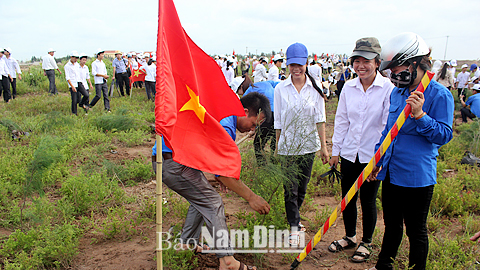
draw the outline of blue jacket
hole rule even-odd
[[[272,113],[274,112],[274,89],[279,82],[271,81],[264,81],[255,83],[253,87],[250,86],[246,91],[245,90],[244,96],[251,92],[259,92],[259,93],[264,95],[269,99]]]
[[[172,153],[172,150],[167,147],[164,140],[163,136],[161,137],[162,139],[162,153]],[[155,156],[156,156],[157,152],[157,143],[155,140],[155,143],[153,147],[152,148],[152,155]]]
[[[436,174],[438,150],[441,146],[449,142],[452,138],[452,129],[454,109],[454,100],[452,94],[443,86],[435,81],[431,81],[424,93],[425,99],[422,110],[428,114],[417,120],[409,116],[397,135],[377,165],[378,167],[384,166],[376,178],[384,181],[387,171],[389,172],[390,180],[392,184],[405,187],[423,187],[436,184]],[[379,147],[385,137],[396,121],[406,104],[406,100],[410,94],[408,89],[395,87],[392,91],[390,98],[390,106],[388,120],[379,143],[375,146],[375,152]]]
[[[478,117],[480,117],[480,95],[476,94],[471,96],[470,96],[466,102],[465,103],[466,105],[470,105],[470,109],[473,114]]]

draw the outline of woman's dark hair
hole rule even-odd
[[[146,64],[151,65],[153,63],[153,59],[149,59],[148,63]]]
[[[308,66],[306,67],[306,71],[305,73],[308,77],[312,83],[312,85],[322,97],[322,98],[326,99],[325,93],[324,95],[322,88],[321,90],[316,83],[314,78],[309,74],[308,70]]]
[[[432,64],[430,60],[431,49],[430,49],[427,55],[420,56],[407,60],[407,62],[411,64],[414,68],[415,71],[417,66],[418,66],[424,71],[430,70],[432,66]],[[413,62],[418,62],[415,64],[413,64]]]
[[[228,60],[227,62],[226,69],[227,70],[229,70],[229,66],[230,66],[234,63]]]
[[[448,63],[444,63],[443,67],[442,68],[439,73],[439,76],[438,77],[443,80],[445,79],[447,73]]]
[[[243,76],[242,74],[242,78],[244,78],[244,80],[238,88],[237,93],[237,94],[241,95],[244,94],[249,87],[254,87],[254,85],[251,80],[249,75],[248,74],[244,74]]]
[[[267,97],[264,95],[257,92],[252,92],[247,95],[242,97],[240,100],[244,108],[245,108],[249,110],[249,112],[248,116],[257,116],[262,111],[265,115],[265,122],[269,122],[271,118],[271,110],[270,103]]]

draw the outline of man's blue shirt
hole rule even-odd
[[[466,102],[465,103],[465,104],[470,106],[470,109],[473,114],[478,117],[480,117],[480,96],[479,94],[475,94],[475,95],[470,96]]]
[[[112,67],[116,67],[116,73],[122,73],[126,72],[126,64],[124,60],[123,59],[119,60],[116,57],[112,62]]]
[[[224,118],[219,122],[222,127],[224,128],[234,141],[236,140],[236,136],[237,120],[237,116],[230,116]]]
[[[162,139],[162,153],[172,153],[172,150],[167,147],[164,140],[163,136],[161,137]],[[152,156],[156,156],[157,152],[157,143],[156,141],[152,149]]]
[[[257,92],[266,96],[268,99],[270,103],[272,114],[274,111],[274,89],[279,82],[271,81],[261,81],[263,82],[258,82],[248,88],[244,94],[244,96],[251,92]]]

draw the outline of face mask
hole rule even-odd
[[[410,86],[413,79],[412,80],[412,75],[407,69],[397,73],[391,73],[390,78],[391,82],[397,87],[400,88],[404,88]]]

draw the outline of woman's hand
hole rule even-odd
[[[339,156],[333,156],[330,158],[329,165],[332,167],[336,168],[339,162]]]
[[[377,181],[377,179],[376,178],[380,170],[380,167],[375,166],[372,171],[370,175],[369,175],[365,181],[368,182],[373,181]]]
[[[414,118],[420,117],[423,113],[423,112],[422,108],[425,100],[424,97],[423,93],[418,91],[415,91],[411,93],[411,95],[407,98],[406,103],[411,105],[411,112]]]
[[[329,160],[329,154],[327,149],[325,148],[327,147],[322,147],[321,150],[321,157],[323,164],[327,164]]]

